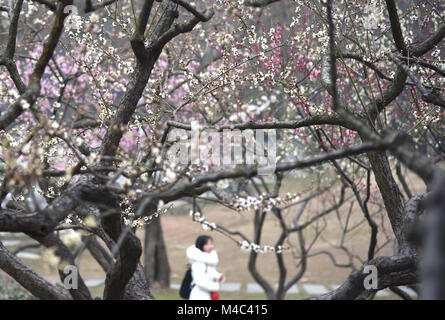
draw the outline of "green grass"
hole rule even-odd
[[[11,278],[0,275],[0,300],[32,300],[37,299],[22,287],[15,281]]]

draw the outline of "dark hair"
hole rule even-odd
[[[209,236],[205,235],[201,235],[196,239],[195,246],[202,251],[205,244],[210,240],[212,240],[213,239]]]

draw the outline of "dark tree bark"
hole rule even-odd
[[[0,241],[0,269],[4,271],[13,278],[32,294],[38,298],[44,300],[71,300],[70,295],[64,290],[60,289],[40,276],[27,266],[18,258],[6,249]]]
[[[402,194],[393,176],[389,162],[385,152],[369,152],[368,157],[374,173],[376,182],[380,191],[392,228],[398,243],[398,250],[404,254],[415,254],[415,252],[406,252],[410,246],[407,241],[406,235],[403,231],[404,211],[405,206]]]
[[[258,253],[252,250],[249,256],[248,269],[250,273],[257,283],[262,287],[265,292],[268,299],[271,300],[275,300],[276,296],[272,287],[267,281],[259,272],[256,267],[257,257],[258,259]],[[263,227],[266,215],[266,211],[255,210],[254,225],[254,243],[258,244],[260,243]]]
[[[395,255],[390,257],[379,257],[371,260],[364,265],[363,265],[361,269],[351,274],[343,284],[337,289],[331,292],[312,298],[310,299],[321,300],[351,300],[363,298],[372,297],[376,290],[381,290],[387,287],[416,284],[419,278],[418,273],[418,260],[412,256],[399,256]],[[376,267],[378,278],[377,283],[379,287],[375,290],[366,290],[364,286],[364,281],[367,275],[364,271],[365,265],[372,265]]]
[[[158,286],[162,288],[168,288],[170,285],[170,275],[171,271],[168,259],[167,249],[165,244],[160,217],[153,219],[151,223],[146,225],[145,229],[144,258],[145,274],[151,286]]]
[[[442,172],[436,172],[432,187],[431,196],[429,200],[429,206],[425,220],[426,224],[425,249],[424,258],[422,264],[422,276],[423,280],[420,299],[424,299],[445,300],[445,294],[445,231],[445,174]]]

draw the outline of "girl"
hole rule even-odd
[[[218,292],[220,288],[220,284],[224,281],[224,273],[220,273],[216,271],[216,266],[218,263],[218,256],[214,248],[212,239],[210,236],[202,235],[197,238],[195,245],[188,247],[186,253],[191,265],[192,277],[193,278],[192,285],[192,290],[189,299],[192,300],[211,300],[218,299]]]

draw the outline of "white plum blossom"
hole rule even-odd
[[[205,231],[208,231],[216,229],[216,224],[214,222],[202,221],[204,222],[200,225],[202,225],[202,229]]]
[[[219,180],[216,185],[217,187],[217,188],[221,189],[225,189],[225,188],[229,187],[229,180],[227,179],[222,179],[224,180]]]
[[[164,179],[165,182],[170,183],[174,182],[176,180],[177,176],[175,172],[170,169],[167,169]]]
[[[72,230],[68,230],[68,231],[60,236],[61,239],[63,243],[67,246],[71,248],[74,248],[81,244],[82,240],[81,237],[81,233],[77,231]]]
[[[96,219],[94,215],[90,215],[84,219],[84,224],[88,227],[93,228],[97,227],[97,224]]]
[[[41,255],[42,261],[46,263],[48,265],[53,268],[57,268],[61,260],[55,253],[55,250],[52,248],[47,248],[43,250]]]
[[[30,104],[25,99],[21,99],[20,101],[21,107],[22,105],[23,110],[28,110],[30,108]]]
[[[240,246],[242,250],[246,251],[250,251],[251,249],[250,243],[248,241],[244,240],[241,244],[241,246]]]

